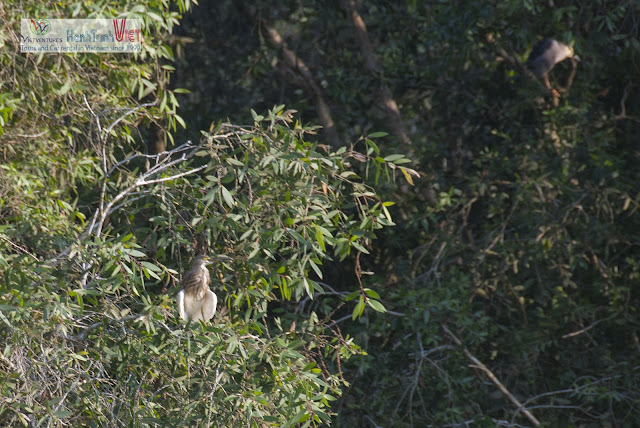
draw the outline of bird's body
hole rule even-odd
[[[184,275],[182,283],[182,287],[177,296],[177,304],[180,317],[185,320],[202,321],[207,322],[214,316],[217,304],[217,296],[209,289],[210,275],[207,268],[208,260],[207,256],[199,255],[194,261],[190,269]]]
[[[547,88],[550,89],[547,76],[556,64],[569,58],[579,60],[574,54],[573,48],[569,46],[548,37],[535,45],[530,54],[526,63],[527,66],[536,77],[542,78]]]
[[[568,58],[573,58],[574,56],[573,48],[569,46],[550,38],[547,38],[538,43],[532,50],[527,61],[527,65],[534,75],[539,78],[543,77],[550,72],[553,67],[558,63]]]
[[[543,85],[552,95],[554,108],[559,105],[560,92],[552,87],[548,75],[556,64],[567,59],[571,59],[571,72],[564,88],[558,88],[563,92],[567,92],[574,78],[577,66],[577,61],[581,60],[574,52],[573,47],[569,46],[548,37],[535,45],[530,54],[526,63],[528,68],[534,76],[542,80]]]

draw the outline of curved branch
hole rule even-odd
[[[375,54],[367,32],[366,24],[357,10],[354,0],[342,0],[341,4],[346,13],[351,20],[354,29],[356,41],[359,46],[364,59],[364,68],[371,74],[379,78],[381,74],[379,70]],[[379,95],[382,107],[386,114],[392,132],[405,143],[410,145],[411,141],[404,128],[401,115],[399,108],[392,95],[390,88],[382,80]]]
[[[489,378],[498,388],[517,408],[516,412],[521,412],[536,426],[541,426],[540,422],[531,414],[517,398],[511,394],[498,378],[494,375],[492,371],[486,367],[483,363],[470,353],[470,352],[454,334],[443,324],[442,327],[446,334],[460,347],[461,347],[466,357],[474,363],[472,366],[479,369],[485,373]]]
[[[270,40],[276,47],[282,51],[286,64],[303,78],[306,85],[311,91],[313,97],[314,97],[319,120],[324,130],[325,135],[331,145],[336,149],[342,146],[329,107],[324,98],[321,88],[315,81],[310,69],[300,57],[295,52],[288,48],[286,43],[276,29],[263,20],[259,22],[265,29]],[[257,21],[256,15],[245,6],[245,11],[252,21]]]

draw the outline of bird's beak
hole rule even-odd
[[[575,55],[571,58],[576,61],[581,62],[581,58],[577,55]]]

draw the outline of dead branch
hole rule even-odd
[[[254,12],[245,5],[245,12],[253,22],[258,22],[265,30],[270,40],[276,47],[282,51],[286,65],[299,74],[305,82],[306,88],[310,90],[315,102],[319,120],[324,130],[325,135],[330,144],[335,148],[339,148],[342,144],[339,138],[329,107],[324,98],[321,88],[316,82],[310,69],[300,57],[295,52],[288,48],[286,43],[276,29],[265,21],[257,18]]]
[[[598,320],[586,327],[577,331],[563,335],[561,338],[565,339],[577,336],[586,332],[601,322],[602,321]]]
[[[347,15],[351,19],[354,29],[356,41],[359,46],[364,59],[364,69],[380,79],[381,74],[379,70],[375,54],[367,32],[366,24],[357,10],[354,0],[342,0],[341,4]],[[393,97],[390,89],[382,80],[379,95],[381,101],[382,107],[386,114],[392,132],[405,143],[410,145],[411,141],[404,128],[399,108]]]
[[[621,120],[625,119],[632,120],[636,122],[640,122],[640,121],[637,117],[629,116],[627,115],[626,106],[626,102],[629,95],[629,90],[632,86],[632,82],[628,82],[625,88],[622,96],[620,102],[620,113],[612,117],[613,120]]]
[[[105,175],[100,196],[100,203],[84,231],[74,243],[70,245],[58,255],[47,261],[53,265],[60,263],[71,251],[73,247],[79,244],[92,234],[100,237],[104,222],[108,216],[121,207],[124,203],[115,204],[129,196],[139,196],[139,194],[133,195],[134,191],[141,187],[177,179],[184,176],[191,175],[207,167],[204,165],[184,172],[160,178],[156,178],[159,174],[180,163],[187,161],[204,144],[194,145],[189,141],[171,151],[167,151],[153,155],[148,155],[140,153],[130,156],[114,165]],[[119,167],[139,157],[156,159],[156,164],[138,178],[135,182],[107,202],[106,197],[106,185],[112,173]],[[182,153],[179,157],[175,159],[171,156]]]
[[[483,363],[470,353],[470,352],[454,334],[444,325],[442,325],[444,331],[458,346],[462,348],[463,352],[467,358],[473,362],[472,367],[477,368],[484,372],[489,378],[498,388],[517,408],[517,412],[521,412],[536,426],[540,426],[540,422],[523,406],[518,399],[513,396],[496,376]]]

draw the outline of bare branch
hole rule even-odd
[[[94,213],[88,226],[78,238],[76,242],[70,245],[58,255],[47,262],[53,265],[57,264],[70,253],[73,246],[84,241],[90,234],[95,233],[97,237],[101,235],[104,222],[109,215],[124,205],[124,202],[116,205],[122,199],[133,194],[135,190],[141,187],[177,179],[189,175],[193,174],[206,168],[207,164],[175,175],[156,179],[150,178],[178,164],[186,161],[191,158],[196,151],[204,144],[204,142],[194,146],[191,141],[188,141],[173,150],[151,155],[134,154],[119,162],[107,171],[106,166],[102,166],[106,171],[101,188],[100,201],[99,207]],[[153,158],[158,160],[156,164],[141,176],[131,185],[117,195],[106,204],[106,185],[110,176],[116,168],[125,164],[138,157]],[[183,154],[178,158],[171,161],[171,156],[179,153]],[[107,157],[103,154],[103,163]],[[184,152],[191,150],[188,154]]]
[[[136,107],[129,110],[124,114],[122,115],[111,124],[105,131],[105,135],[108,135],[115,126],[126,117],[131,114],[142,108],[152,106],[156,104],[156,100],[154,102],[142,104]]]
[[[462,348],[464,355],[474,363],[472,366],[479,369],[485,373],[489,378],[498,388],[512,403],[516,405],[517,409],[516,413],[521,411],[535,426],[540,426],[540,422],[523,406],[518,399],[513,396],[496,376],[483,363],[470,353],[470,352],[454,334],[444,325],[441,326],[445,332],[458,346]]]
[[[17,244],[16,244],[5,237],[1,235],[0,234],[0,239],[1,239],[9,244],[21,252],[28,255],[34,259],[35,261],[39,261],[39,259],[25,248]]]
[[[29,135],[19,134],[15,134],[16,136],[26,138],[37,138],[46,134],[50,131],[46,130],[36,134]]]
[[[113,165],[109,171],[108,170],[107,176],[111,175],[115,169],[135,159],[140,158],[145,158],[156,159],[157,162],[163,162],[170,158],[174,154],[191,149],[193,146],[191,141],[188,141],[180,146],[179,146],[174,149],[169,151],[165,151],[155,154],[151,155],[142,153],[136,153],[124,159]]]
[[[325,134],[331,145],[335,148],[342,146],[329,107],[324,98],[321,88],[315,81],[310,69],[300,57],[293,51],[288,48],[286,43],[276,29],[265,21],[259,23],[265,28],[270,40],[276,47],[282,51],[286,64],[303,78],[306,85],[310,90],[315,100],[319,120],[323,127]],[[247,7],[246,12],[254,22],[256,17]]]
[[[577,336],[586,332],[601,322],[600,320],[597,320],[589,326],[577,331],[560,336],[564,339]]]
[[[390,88],[380,79],[381,75],[377,62],[376,56],[369,38],[365,22],[357,10],[356,5],[354,0],[342,0],[341,4],[347,15],[351,20],[354,30],[356,40],[359,46],[364,59],[364,69],[380,80],[380,88],[379,95],[382,107],[386,114],[392,132],[405,143],[410,145],[411,141],[406,132],[403,125],[400,111],[398,106],[392,95]]]
[[[181,173],[167,177],[151,180],[147,180],[148,177],[155,175],[169,168],[174,165],[184,161],[188,159],[184,153],[180,158],[168,163],[164,163],[160,168],[151,169],[141,177],[133,184],[117,195],[102,209],[102,213],[96,227],[96,236],[100,236],[104,222],[109,214],[113,212],[112,208],[115,204],[117,202],[128,195],[136,189],[143,186],[162,182],[171,181],[184,176],[191,175],[206,168],[206,165]]]

